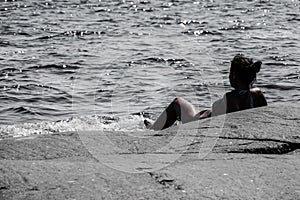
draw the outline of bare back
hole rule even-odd
[[[225,94],[223,98],[214,102],[212,109],[213,110],[212,115],[214,116],[222,114],[234,112],[247,109],[259,107],[268,105],[267,104],[267,102],[262,92],[257,88],[253,88],[249,90],[234,90]]]

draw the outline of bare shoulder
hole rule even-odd
[[[254,93],[262,93],[260,89],[256,87],[257,88],[251,88],[250,91]]]
[[[252,94],[257,95],[255,96],[260,96],[264,97],[263,92],[258,88],[251,88],[250,90]]]
[[[266,106],[267,104],[266,98],[265,97],[262,91],[258,88],[251,88],[251,90],[250,90],[256,101],[256,103],[258,107],[261,106]]]

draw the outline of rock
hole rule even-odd
[[[275,105],[266,107],[253,109],[186,124],[158,132],[148,130],[132,132],[126,132],[82,131],[7,139],[0,140],[0,199],[119,199],[297,199],[300,195],[300,139],[299,132],[300,122],[299,105]]]

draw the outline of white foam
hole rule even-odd
[[[11,137],[17,137],[34,135],[45,134],[51,134],[61,132],[78,131],[82,130],[86,131],[101,130],[120,130],[124,131],[141,130],[145,128],[143,122],[144,119],[143,116],[133,115],[126,116],[119,117],[109,116],[85,116],[75,117],[60,121],[54,122],[45,121],[36,123],[28,123],[12,125],[4,125],[0,126],[0,139]]]

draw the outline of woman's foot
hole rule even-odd
[[[148,128],[149,129],[152,125],[153,124],[149,121],[145,119],[144,122],[144,123],[147,129]]]

